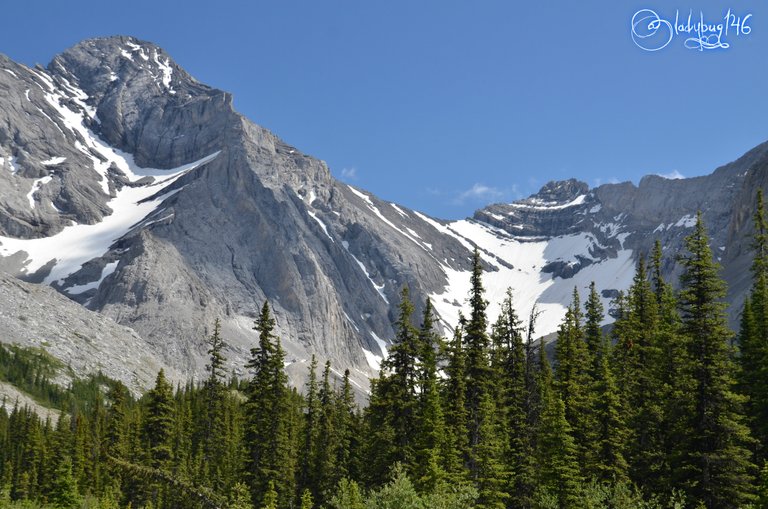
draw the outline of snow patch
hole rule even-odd
[[[325,223],[312,211],[308,211],[308,214],[318,223],[325,234],[332,242],[336,242],[335,241],[331,236],[328,231],[328,229]]]
[[[92,282],[81,285],[75,285],[66,289],[66,292],[71,295],[78,295],[83,293],[92,289],[98,289],[103,280],[115,271],[120,261],[115,261],[105,265],[105,266],[102,270],[100,277],[97,281]]]
[[[356,195],[362,199],[370,210],[386,224],[395,230],[415,243],[427,252],[428,248],[414,236],[404,231],[398,227],[383,215],[379,209],[374,205],[370,198],[370,197],[348,185],[347,187]]]
[[[32,274],[48,263],[54,262],[51,271],[44,280],[45,284],[60,281],[80,269],[85,262],[103,256],[114,242],[125,234],[136,224],[152,212],[167,198],[181,189],[164,192],[166,188],[187,172],[210,161],[218,155],[217,152],[199,160],[172,170],[163,170],[164,177],[144,186],[136,187],[125,186],[106,205],[114,212],[97,224],[72,224],[57,234],[46,238],[28,239],[18,239],[0,236],[0,255],[8,256],[21,252],[27,254],[23,269],[26,274]],[[126,174],[132,182],[141,178],[141,169],[134,168],[138,173],[131,171]],[[143,173],[154,174],[155,170],[147,170]]]
[[[381,356],[378,356],[373,353],[365,348],[362,348],[364,355],[369,366],[374,370],[379,371],[381,367],[381,363],[383,359]]]
[[[394,210],[404,218],[409,218],[408,214],[402,210],[399,206],[394,203],[389,204],[391,205]]]
[[[368,271],[363,263],[353,254],[350,251],[349,253],[358,265],[385,302],[385,303],[390,304],[384,292],[385,284],[380,285],[376,284],[374,280],[371,277]]]
[[[348,322],[350,323],[357,332],[360,332],[360,330],[355,321],[350,318],[348,314],[344,311],[343,312],[343,313]]]
[[[556,331],[570,302],[574,285],[584,294],[589,284],[594,280],[598,289],[626,289],[631,284],[634,268],[631,249],[620,250],[617,257],[604,260],[595,260],[590,253],[590,248],[595,245],[595,239],[590,235],[584,233],[534,241],[523,241],[500,230],[474,221],[464,220],[451,223],[446,229],[483,247],[480,254],[484,261],[498,270],[485,274],[483,281],[486,291],[485,298],[493,303],[502,303],[508,287],[512,289],[514,302],[520,317],[528,317],[534,302],[540,314],[536,327],[536,335],[544,335]],[[447,283],[443,291],[429,295],[437,312],[447,327],[453,328],[457,323],[460,310],[468,314],[467,299],[470,289],[470,271],[453,269],[446,262],[442,267],[446,275]],[[550,262],[557,261],[573,264],[578,263],[577,255],[594,260],[592,264],[584,267],[569,279],[555,278],[549,273],[542,273],[541,269]],[[489,323],[493,323],[499,315],[499,307],[495,305],[488,308]],[[601,297],[604,306],[608,309],[611,299]],[[604,323],[611,323],[612,319],[607,315]]]
[[[53,157],[47,160],[41,162],[42,165],[47,166],[54,166],[62,163],[66,161],[66,157],[62,157],[60,156],[58,157]]]
[[[31,209],[35,209],[35,203],[34,196],[42,187],[44,185],[48,183],[52,180],[52,176],[47,176],[42,178],[34,180],[33,182],[31,191],[27,194],[27,198]]]
[[[529,200],[528,203],[511,203],[510,206],[517,208],[523,208],[537,210],[555,210],[568,208],[582,204],[585,202],[587,195],[580,195],[568,203],[562,204],[555,202],[550,202],[535,198]]]
[[[161,61],[157,52],[158,51],[154,51],[154,60],[162,74],[161,81],[164,87],[168,90],[170,94],[176,94],[176,92],[171,85],[173,70],[170,64],[170,59],[166,58],[164,62]]]
[[[675,223],[674,226],[678,227],[693,228],[696,224],[696,216],[692,214],[684,216]]]
[[[145,53],[145,51],[143,47],[137,44],[136,44],[129,41],[125,43],[131,48],[131,53],[133,53],[138,52],[140,56],[143,60],[147,61],[149,60],[149,56]]]
[[[378,345],[380,349],[382,356],[382,358],[386,358],[388,355],[387,343],[376,335],[373,331],[369,331],[371,335]]]

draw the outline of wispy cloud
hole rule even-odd
[[[476,183],[469,188],[469,189],[462,191],[454,198],[453,203],[457,205],[462,205],[468,202],[477,202],[488,203],[493,201],[497,201],[507,194],[502,190],[495,187],[488,186],[480,183]]]
[[[683,179],[686,177],[677,170],[672,170],[674,171],[664,174],[656,174],[666,179]]]
[[[346,167],[341,169],[341,178],[348,180],[355,180],[357,177],[357,169],[353,167],[349,168]]]

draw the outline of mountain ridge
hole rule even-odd
[[[489,300],[496,302],[510,284],[524,316],[535,302],[543,312],[540,333],[553,332],[575,285],[583,289],[591,278],[599,279],[606,306],[612,295],[628,286],[637,255],[649,252],[654,238],[661,238],[668,254],[679,248],[697,210],[702,209],[717,249],[732,288],[729,299],[737,309],[747,286],[741,268],[748,254],[740,234],[749,228],[747,194],[765,183],[766,143],[707,176],[674,181],[648,175],[638,183],[607,184],[593,189],[575,180],[549,183],[531,197],[509,204],[493,204],[477,211],[471,219],[446,222],[380,199],[370,193],[334,180],[326,163],[305,154],[234,111],[231,95],[196,81],[158,47],[130,36],[86,40],[56,56],[46,70],[26,68],[0,56],[0,87],[9,91],[0,110],[0,187],[0,268],[30,281],[46,282],[73,300],[136,330],[151,352],[182,373],[201,373],[205,362],[205,341],[215,318],[222,317],[231,362],[241,370],[254,339],[251,323],[264,299],[272,304],[288,355],[287,371],[299,384],[311,353],[332,361],[340,371],[349,367],[359,388],[363,388],[385,354],[400,288],[408,286],[421,307],[426,296],[432,297],[445,330],[453,326],[465,300],[471,251],[478,246],[488,273]],[[87,228],[103,228],[98,253],[30,256],[33,243],[70,235],[74,244],[95,242]],[[676,276],[673,256],[665,257],[665,274]],[[121,216],[120,229],[103,226]]]

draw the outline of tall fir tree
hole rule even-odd
[[[272,317],[269,305],[265,302],[254,327],[259,334],[258,345],[251,350],[251,357],[247,365],[254,373],[247,389],[245,443],[247,451],[246,464],[246,473],[251,489],[253,501],[259,506],[271,501],[272,492],[276,493],[281,507],[286,507],[293,501],[295,484],[292,449],[290,433],[291,410],[287,385],[287,377],[284,372],[284,354],[278,338],[274,335],[275,322]]]
[[[442,348],[442,341],[434,329],[434,319],[431,301],[427,299],[418,336],[418,386],[415,441],[415,458],[414,479],[418,488],[431,493],[445,477],[443,456],[445,433],[445,423],[438,383],[437,364],[437,352]]]
[[[694,410],[690,416],[688,438],[684,444],[685,463],[681,471],[683,485],[693,501],[699,501],[709,508],[741,507],[753,500],[753,469],[748,448],[752,440],[742,412],[743,398],[734,392],[734,371],[729,344],[732,334],[728,329],[724,303],[720,300],[726,295],[725,284],[718,276],[718,266],[713,259],[707,234],[699,211],[693,233],[684,240],[688,254],[680,259],[684,270],[681,276],[680,306],[682,318],[682,332],[687,336],[692,364],[691,368],[694,384]]]
[[[222,489],[224,482],[224,474],[226,459],[226,433],[225,408],[226,388],[224,382],[226,374],[225,366],[226,358],[222,352],[226,345],[221,335],[221,324],[218,318],[214,321],[214,329],[207,341],[208,347],[209,363],[206,367],[208,376],[204,384],[204,392],[205,410],[202,442],[202,462],[204,466],[207,483],[217,489]]]
[[[515,495],[507,502],[513,507],[525,507],[530,505],[534,487],[532,457],[533,453],[527,406],[530,388],[525,384],[528,373],[528,361],[523,340],[523,328],[513,304],[512,292],[509,288],[501,306],[501,311],[492,332],[493,353],[492,357],[498,390],[497,410],[503,413],[503,424],[504,434],[507,438],[504,457],[505,467],[509,477],[507,490]]]
[[[161,469],[168,465],[172,457],[171,447],[175,413],[172,388],[166,378],[162,368],[158,373],[154,388],[148,393],[147,406],[143,428],[144,435],[147,442],[150,458],[150,466]]]
[[[663,402],[658,397],[661,390],[658,378],[658,364],[661,360],[658,340],[659,326],[658,299],[648,274],[645,258],[640,256],[633,281],[627,296],[622,335],[618,349],[618,356],[622,359],[620,371],[622,372],[624,417],[628,426],[627,457],[634,480],[656,488],[659,484],[665,461],[663,448],[662,409]],[[652,280],[660,277],[652,267]]]
[[[466,399],[467,378],[466,371],[466,355],[463,345],[463,338],[466,319],[460,314],[459,321],[454,330],[453,338],[448,347],[446,368],[447,379],[443,383],[442,398],[445,408],[446,436],[443,453],[445,464],[446,475],[451,482],[456,483],[465,482],[468,478],[466,463],[469,451]]]
[[[768,358],[768,219],[766,215],[762,189],[758,189],[756,208],[753,220],[753,237],[751,245],[753,253],[752,274],[752,288],[744,303],[739,338],[740,353],[739,358],[740,375],[739,380],[741,389],[749,398],[746,406],[752,430],[756,439],[756,456],[758,461],[764,461],[768,455],[768,397]]]
[[[319,492],[316,476],[315,461],[319,436],[320,404],[319,403],[317,375],[317,358],[312,354],[306,386],[304,420],[302,446],[302,453],[299,460],[299,469],[297,482],[300,493],[308,490],[316,499]]]
[[[488,304],[484,296],[485,291],[482,282],[482,267],[479,252],[476,247],[473,254],[469,296],[470,314],[464,328],[464,342],[466,366],[466,392],[465,403],[467,412],[468,452],[467,464],[471,477],[476,480],[478,475],[477,454],[481,439],[480,429],[486,419],[482,412],[488,409],[488,405],[482,405],[486,395],[492,391],[493,374],[490,365],[490,343],[487,330],[488,326],[486,310]]]
[[[551,369],[542,344],[539,350],[539,377],[538,384],[541,394],[541,414],[537,434],[536,458],[537,462],[537,491],[539,498],[543,495],[554,495],[557,501],[557,506],[562,509],[571,509],[583,507],[580,502],[579,485],[583,481],[579,472],[577,447],[565,414],[565,406],[559,394],[554,388]]]
[[[400,463],[410,470],[415,467],[414,444],[414,432],[416,428],[417,384],[417,370],[416,361],[419,348],[418,333],[411,321],[414,308],[410,300],[408,289],[404,287],[401,293],[398,319],[395,325],[396,335],[387,357],[382,363],[379,379],[372,383],[370,402],[367,412],[368,440],[368,449],[374,456],[368,465],[369,481],[374,483],[383,481],[394,463]]]
[[[564,406],[565,416],[576,444],[580,464],[588,465],[593,447],[592,438],[595,425],[591,411],[591,383],[590,373],[592,362],[584,337],[583,318],[578,290],[574,287],[572,302],[558,331],[557,342],[555,346],[555,387]]]

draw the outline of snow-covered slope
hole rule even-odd
[[[534,304],[539,314],[536,331],[540,336],[555,332],[564,315],[576,287],[582,294],[594,280],[601,293],[604,308],[609,310],[614,291],[626,289],[631,284],[634,262],[632,249],[620,249],[616,256],[603,259],[594,256],[591,252],[597,241],[591,234],[583,233],[554,237],[549,239],[531,240],[513,236],[501,229],[477,221],[465,220],[451,223],[445,227],[456,235],[478,246],[483,261],[495,270],[485,278],[486,298],[493,304],[489,308],[489,317],[493,322],[499,314],[499,307],[508,289],[512,289],[516,307],[521,316],[529,316]],[[447,276],[447,283],[444,290],[430,295],[436,309],[446,325],[452,326],[458,322],[458,312],[463,309],[467,317],[465,301],[470,289],[470,272],[441,265]],[[579,258],[591,260],[592,264],[568,278],[557,277],[542,270],[553,262],[561,262],[572,267],[581,262]],[[610,316],[606,315],[605,324],[613,320]]]

